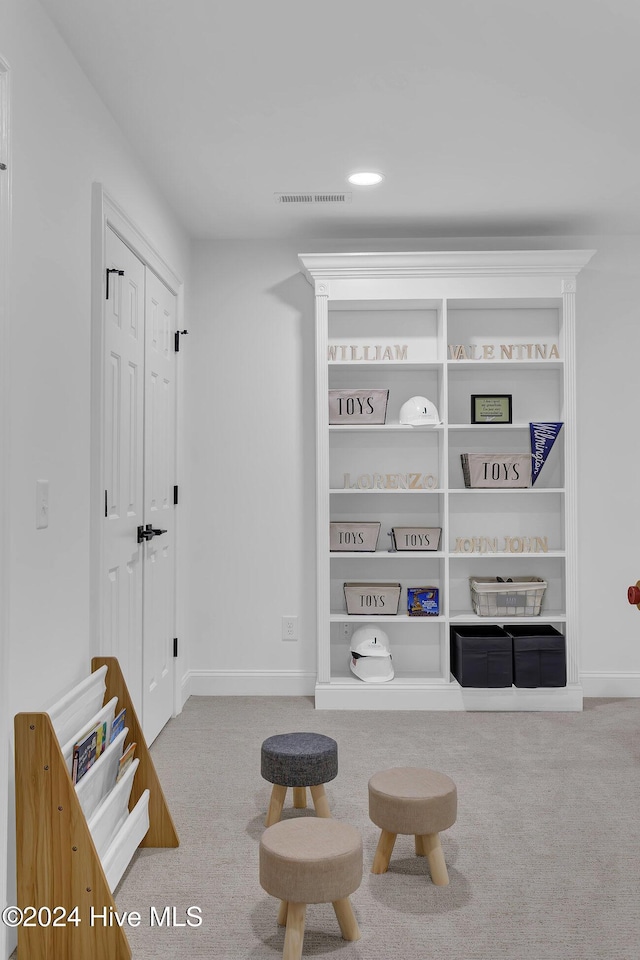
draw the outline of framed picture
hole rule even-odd
[[[512,395],[471,395],[471,424],[491,424],[512,423]]]

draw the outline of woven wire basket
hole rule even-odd
[[[473,610],[479,616],[492,617],[515,616],[538,616],[541,611],[542,600],[548,583],[539,577],[513,577],[510,582],[500,582],[495,578],[469,577]]]

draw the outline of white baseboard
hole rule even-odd
[[[605,698],[609,697],[630,698],[640,697],[640,672],[584,672],[579,675],[583,691],[583,696],[589,698]]]
[[[181,698],[183,706],[190,695],[203,696],[314,696],[316,679],[315,673],[296,671],[191,670],[184,674],[181,685]],[[618,697],[625,698],[640,698],[640,672],[584,672],[580,676],[583,697],[594,698]]]
[[[197,696],[313,696],[315,687],[316,674],[297,671],[282,671],[268,670],[254,671],[232,670],[204,671],[192,670],[186,675],[183,690],[187,697],[192,695]]]
[[[186,671],[179,682],[178,698],[179,700],[180,712],[181,712],[190,695],[190,675],[189,671]]]
[[[330,684],[316,684],[315,705],[317,709],[343,710],[480,711],[494,712],[537,711],[581,711],[583,707],[583,694],[580,685],[544,689],[507,687],[503,688],[479,689],[467,687],[463,688],[456,683],[444,684],[440,682],[425,683],[397,682],[388,685],[381,683],[364,683],[344,677],[342,682]]]

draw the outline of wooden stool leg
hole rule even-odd
[[[323,818],[331,818],[331,814],[327,797],[326,796],[324,784],[314,786],[310,786],[310,790],[317,816]]]
[[[421,835],[415,835],[415,852],[416,856],[427,856],[423,846],[422,839]]]
[[[359,940],[361,936],[359,928],[352,906],[348,897],[333,902],[333,905],[343,938],[350,941],[355,941]]]
[[[294,808],[299,809],[305,809],[307,805],[306,788],[304,787],[293,787],[293,804]]]
[[[448,873],[440,841],[439,833],[428,835],[423,835],[421,839],[424,852],[427,857],[432,880],[435,885],[448,885],[449,881]]]
[[[300,960],[303,946],[306,904],[289,902],[283,953],[283,960]]]
[[[265,827],[268,827],[279,821],[287,792],[287,787],[282,785],[274,784],[272,790],[269,807],[265,821]]]
[[[383,829],[379,839],[371,870],[371,873],[377,874],[381,874],[387,871],[389,863],[393,850],[397,835]]]
[[[284,900],[281,900],[277,920],[278,926],[286,926],[287,921],[288,909],[288,902]]]

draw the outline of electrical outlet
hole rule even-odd
[[[282,616],[282,641],[298,641],[298,616]]]

